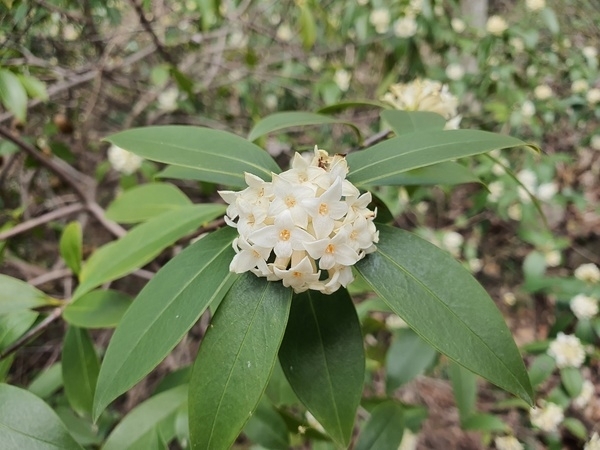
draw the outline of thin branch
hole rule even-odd
[[[156,47],[158,52],[165,61],[169,63],[174,67],[177,67],[177,63],[172,57],[171,53],[168,52],[154,31],[150,23],[146,18],[142,6],[135,0],[130,0],[130,3],[135,10],[137,14],[141,24],[146,31],[151,37],[153,42]]]
[[[72,271],[67,268],[60,268],[38,276],[34,278],[27,280],[28,283],[33,286],[37,286],[59,279],[72,276]]]
[[[19,224],[12,228],[0,233],[0,242],[7,239],[30,230],[46,223],[81,211],[85,209],[85,205],[81,203],[78,203],[69,205]]]

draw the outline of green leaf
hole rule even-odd
[[[34,312],[26,310],[18,311],[3,315],[0,315],[0,351],[2,351],[25,333],[33,324],[38,316],[38,314]]]
[[[131,304],[131,297],[118,291],[110,290],[96,290],[83,295],[73,302],[67,305],[63,313],[63,318],[72,325],[83,328],[112,328],[116,327]]]
[[[0,69],[0,99],[7,110],[13,113],[17,119],[23,122],[25,121],[27,109],[27,94],[25,89],[17,76],[10,71],[5,69]]]
[[[94,348],[93,343],[87,331],[76,327],[71,326],[68,330],[63,343],[62,356],[62,371],[65,393],[68,400],[73,409],[79,414],[83,416],[91,416],[94,394],[100,365],[98,357]]]
[[[324,295],[317,291],[310,291],[294,296],[289,322],[279,355],[283,370],[296,395],[336,442],[346,448],[349,444],[354,423],[355,414],[361,398],[365,367],[365,360],[361,330],[355,308],[346,290],[341,289],[331,295]]]
[[[402,406],[394,401],[385,401],[374,408],[368,421],[365,425],[360,434],[356,445],[355,450],[382,450],[395,449],[399,448],[404,432],[404,414]]]
[[[422,111],[383,110],[380,114],[381,117],[398,136],[415,132],[436,131],[443,130],[446,124],[446,119],[437,113]]]
[[[279,413],[277,413],[269,402],[263,397],[254,413],[244,428],[244,434],[249,437],[252,442],[258,444],[262,447],[272,450],[286,450],[290,448],[289,436],[286,423]]]
[[[182,385],[156,395],[141,403],[128,413],[112,432],[103,446],[103,450],[118,450],[139,448],[140,450],[144,448],[141,444],[154,437],[153,433],[158,431],[165,441],[169,441],[175,436],[175,420],[178,413],[187,403],[188,385]]]
[[[207,204],[209,205],[192,205],[175,210],[167,211],[156,217],[131,229],[125,236],[100,248],[84,263],[80,276],[81,282],[74,295],[75,299],[94,288],[108,281],[122,277],[152,261],[159,253],[182,237],[194,231],[203,223],[213,219],[225,211],[225,205]]]
[[[115,199],[108,207],[106,211],[106,217],[114,221],[121,223],[136,223],[145,221],[159,215],[164,212],[193,204],[188,197],[176,187],[168,183],[150,183],[137,186],[124,192]]]
[[[30,98],[35,98],[44,101],[48,100],[49,97],[47,91],[45,83],[34,77],[27,75],[22,74],[18,74],[17,76]]]
[[[264,392],[277,359],[277,354],[285,329],[290,309],[292,290],[282,285],[248,273],[241,276],[222,301],[201,344],[192,374],[189,397],[190,436],[193,449],[229,449],[252,414]]]
[[[42,292],[25,282],[15,278],[0,274],[0,314],[6,314],[12,312],[49,305],[54,303],[53,299],[47,296]]]
[[[136,384],[165,358],[198,319],[211,302],[221,300],[235,279],[236,275],[228,271],[229,265],[235,253],[230,244],[238,232],[227,226],[199,240],[184,250],[163,267],[143,289],[126,313],[115,331],[107,350],[99,375],[94,407],[94,418],[97,418],[110,402]]]
[[[433,185],[452,185],[476,182],[481,182],[479,178],[473,174],[472,170],[456,162],[448,161],[416,169],[395,175],[387,179],[382,183],[378,183],[378,185],[418,186]]]
[[[405,172],[438,163],[483,153],[498,149],[528,145],[518,139],[508,136],[477,130],[452,130],[450,131],[434,131],[406,134],[380,143],[361,151],[349,154],[347,160],[350,170],[348,180],[357,185],[372,186],[392,184],[396,176]]]
[[[304,48],[308,50],[312,48],[316,40],[317,36],[317,29],[314,17],[312,13],[311,8],[307,3],[299,3],[300,11],[300,16],[299,20],[300,26],[300,31]]]
[[[489,296],[467,270],[444,251],[409,232],[379,224],[379,240],[376,251],[357,263],[355,267],[378,295],[426,341],[454,361],[504,389],[532,403],[532,389],[521,357],[502,316]]]
[[[328,105],[316,111],[317,113],[322,114],[331,114],[343,111],[347,109],[364,107],[371,108],[384,108],[388,106],[384,103],[366,99],[362,100],[344,101]]]
[[[28,387],[28,390],[33,394],[43,399],[47,399],[59,389],[63,386],[62,369],[62,365],[59,361],[38,374],[32,381]]]
[[[568,417],[562,422],[562,426],[571,432],[576,437],[583,441],[587,440],[589,437],[587,429],[585,425],[581,421],[577,419],[572,417]]]
[[[386,356],[386,389],[389,394],[418,375],[424,373],[424,371],[434,363],[437,353],[431,346],[410,329],[404,329],[397,332],[394,337]]]
[[[68,432],[64,425],[50,407],[39,398],[27,391],[7,384],[0,384],[0,440],[3,450],[42,450],[58,449],[63,450],[82,449]]]
[[[543,354],[536,357],[532,362],[529,369],[529,375],[531,382],[533,388],[537,388],[540,384],[547,380],[553,372],[556,367],[555,360],[550,356],[546,354]]]
[[[104,441],[103,437],[98,435],[99,429],[89,419],[80,417],[70,408],[66,406],[59,406],[55,408],[55,412],[64,424],[71,435],[80,445],[85,446],[93,445],[98,446]]]
[[[292,127],[312,125],[339,124],[347,125],[353,128],[360,139],[360,133],[358,129],[353,123],[343,120],[333,118],[325,115],[307,112],[289,111],[272,114],[266,117],[261,120],[253,127],[248,136],[248,141],[254,141],[260,137],[270,133],[276,131]]]
[[[573,398],[577,397],[581,392],[584,380],[583,376],[578,368],[571,367],[567,367],[560,370],[560,374],[562,383],[570,397]]]
[[[79,222],[70,222],[65,228],[62,233],[59,245],[60,253],[68,267],[77,275],[80,273],[82,260],[82,229]]]
[[[457,364],[451,362],[449,366],[449,375],[452,383],[455,400],[459,411],[460,419],[462,424],[475,413],[476,409],[477,390],[476,375],[472,372],[464,368]]]
[[[244,172],[248,172],[265,179],[271,179],[271,171],[279,174],[280,170],[276,163],[263,149],[240,137],[223,131],[189,126],[158,126],[152,127],[132,129],[110,136],[107,140],[116,145],[148,159],[164,163],[195,169],[203,173],[203,181],[217,183],[237,187],[246,187]]]
[[[541,16],[549,31],[553,34],[558,34],[560,30],[560,26],[554,10],[550,8],[545,8],[540,11]]]
[[[462,429],[469,430],[491,432],[507,432],[510,428],[497,416],[492,414],[482,413],[476,413],[462,421]]]
[[[163,170],[159,172],[154,176],[157,178],[162,178],[177,179],[186,180],[205,181],[205,172],[201,170],[185,167],[177,166],[173,166],[169,165]]]
[[[277,361],[267,387],[265,394],[274,405],[278,408],[285,405],[295,405],[300,403],[288,382],[279,361]]]

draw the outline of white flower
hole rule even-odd
[[[113,169],[126,175],[130,175],[139,169],[143,161],[143,158],[113,144],[108,150],[108,159]]]
[[[556,250],[552,250],[544,253],[544,256],[546,264],[550,267],[556,267],[560,265],[561,261],[561,255],[560,251]]]
[[[308,65],[313,72],[318,72],[322,69],[323,65],[323,61],[320,57],[312,55],[308,59]]]
[[[589,441],[585,444],[584,449],[585,450],[600,450],[600,437],[597,432],[594,432],[594,433]]]
[[[316,147],[311,160],[295,153],[290,169],[278,175],[273,173],[271,182],[266,182],[254,175],[246,174],[245,179],[248,187],[240,192],[220,191],[219,193],[228,205],[225,220],[228,225],[237,228],[239,235],[232,245],[236,253],[230,265],[230,271],[238,273],[249,271],[270,281],[281,280],[286,287],[291,287],[296,293],[311,289],[330,294],[354,281],[351,266],[367,254],[374,251],[379,236],[374,224],[375,213],[367,208],[371,200],[370,192],[362,195],[346,178],[348,171],[346,160],[342,155],[331,156]]]
[[[558,191],[558,186],[553,182],[547,182],[549,183],[544,183],[538,186],[535,193],[538,199],[542,201],[547,201],[551,200]]]
[[[495,445],[497,450],[523,450],[523,445],[513,436],[501,436],[503,437],[498,436],[494,440]]]
[[[290,42],[293,37],[293,32],[289,25],[284,23],[278,27],[276,34],[277,39],[284,42]]]
[[[516,297],[514,293],[509,291],[503,294],[502,298],[505,303],[510,306],[514,306],[516,303]]]
[[[593,317],[598,314],[599,309],[597,300],[591,297],[587,296],[583,294],[579,294],[572,298],[570,302],[570,307],[574,315],[579,319],[589,319]]]
[[[542,404],[542,407],[536,408],[531,408],[530,415],[531,423],[536,427],[543,431],[551,433],[557,431],[560,424],[564,418],[564,413],[562,409],[559,405],[550,402]]]
[[[590,146],[595,150],[600,150],[600,134],[592,136],[592,137],[590,141]]]
[[[545,0],[526,0],[526,7],[531,11],[538,11],[544,8],[545,8]]]
[[[460,256],[460,251],[462,246],[464,242],[464,238],[461,234],[451,231],[444,234],[442,238],[442,244],[452,255],[456,257]]]
[[[598,52],[596,48],[592,46],[587,46],[582,49],[582,53],[584,57],[590,60],[594,60],[597,56]]]
[[[310,426],[311,427],[324,434],[326,433],[325,429],[323,427],[309,411],[306,411],[305,416],[307,421]]]
[[[403,38],[409,38],[415,35],[418,29],[418,25],[414,17],[410,16],[406,16],[399,19],[394,23],[394,33],[396,37]]]
[[[572,82],[571,89],[573,93],[581,93],[587,91],[589,87],[589,83],[584,79],[579,79]]]
[[[277,108],[278,104],[278,99],[276,95],[272,93],[268,93],[265,97],[264,101],[265,105],[269,110],[273,110]]]
[[[493,15],[488,18],[486,25],[486,29],[489,33],[497,36],[501,36],[508,28],[508,25],[505,19],[497,15]]]
[[[522,208],[520,204],[519,203],[515,203],[508,207],[507,212],[508,216],[513,220],[518,221],[520,221],[522,217]]]
[[[517,174],[517,178],[522,184],[529,192],[535,192],[537,183],[537,178],[536,174],[532,171],[528,169],[524,169]]]
[[[509,42],[515,50],[515,51],[519,53],[524,51],[525,47],[524,40],[518,37],[513,37],[511,38],[510,38]]]
[[[387,316],[385,320],[386,326],[388,330],[401,329],[408,328],[408,326],[406,322],[401,318],[395,314],[391,314]]]
[[[529,100],[525,100],[527,101],[524,101],[521,107],[521,112],[523,116],[527,118],[531,117],[535,115],[536,111],[535,105]]]
[[[454,63],[449,65],[448,65],[445,72],[448,78],[454,81],[457,81],[463,78],[465,72],[463,67],[459,64]]]
[[[65,24],[62,31],[63,39],[67,41],[74,41],[79,38],[80,34],[80,31],[72,24],[69,23]]]
[[[582,386],[581,391],[579,395],[573,399],[573,405],[578,408],[581,409],[585,408],[589,403],[593,396],[595,392],[595,387],[593,383],[589,380],[584,380]]]
[[[534,90],[534,96],[539,100],[546,100],[552,97],[553,93],[552,88],[545,84],[541,84],[543,85],[538,85]]]
[[[370,23],[374,26],[377,33],[382,34],[388,31],[391,19],[390,13],[387,8],[379,8],[373,10],[370,14],[369,19]]]
[[[595,283],[600,282],[600,269],[596,265],[592,263],[583,264],[576,268],[574,272],[574,276],[579,279],[588,283]]]
[[[179,91],[177,87],[172,87],[166,89],[160,93],[157,99],[159,108],[164,111],[174,111],[177,107],[177,100],[179,95]]]
[[[456,128],[458,127],[457,120],[460,121],[460,117],[457,113],[458,99],[448,91],[448,86],[436,81],[425,79],[417,79],[411,82],[391,85],[388,91],[382,98],[383,101],[400,110],[415,111],[429,111],[437,113],[445,117],[447,121],[447,129],[449,124]]]
[[[416,450],[418,442],[418,435],[414,434],[409,428],[405,428],[400,445],[397,450]]]
[[[567,335],[561,332],[559,332],[555,340],[550,343],[547,353],[555,359],[558,368],[572,367],[579,368],[583,363],[585,359],[585,351],[579,339],[573,335]]]
[[[464,21],[459,18],[452,18],[451,22],[451,26],[454,31],[459,34],[465,31],[466,27],[466,25]]]
[[[504,191],[504,184],[500,181],[494,181],[488,185],[489,192],[488,197],[487,197],[490,202],[498,202],[502,195]]]
[[[343,69],[337,69],[334,75],[334,81],[338,87],[341,91],[346,92],[349,88],[351,78],[351,74],[347,70]]]
[[[468,262],[469,270],[473,273],[477,273],[481,271],[483,267],[483,262],[481,259],[477,258],[473,258],[468,260]]]
[[[587,100],[589,104],[594,105],[600,102],[600,89],[598,88],[593,88],[588,91],[586,95],[586,100]]]

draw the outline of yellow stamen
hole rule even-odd
[[[289,230],[285,229],[281,231],[279,235],[280,240],[285,241],[289,240],[291,236],[291,234]]]
[[[325,252],[326,253],[331,254],[335,252],[335,246],[332,244],[330,244],[326,247]]]
[[[296,204],[296,200],[295,198],[291,196],[287,196],[285,199],[285,203],[289,209],[295,206]]]
[[[327,215],[328,213],[328,205],[324,203],[321,203],[319,207],[319,214],[322,215]]]

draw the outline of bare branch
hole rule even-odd
[[[30,230],[36,227],[57,219],[79,212],[85,209],[85,205],[81,203],[77,203],[75,204],[69,205],[48,213],[19,224],[12,228],[3,232],[0,232],[0,241],[8,239],[12,237]]]

